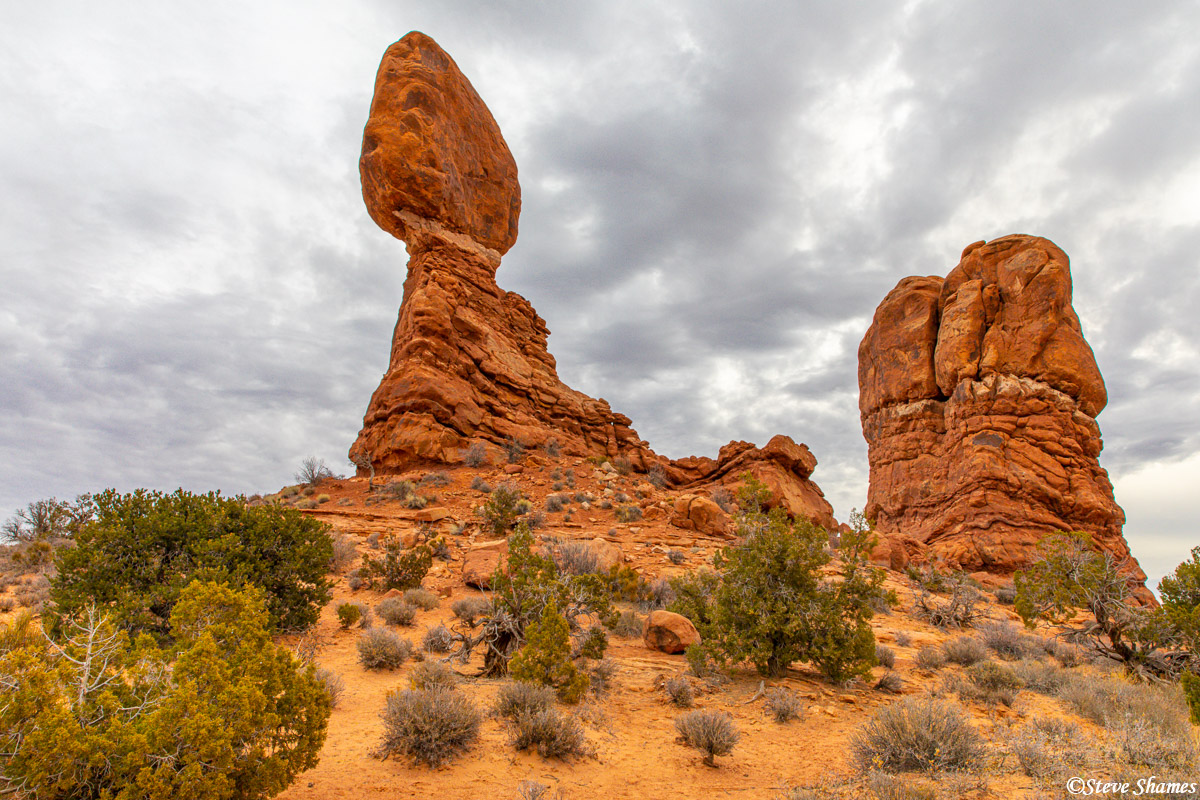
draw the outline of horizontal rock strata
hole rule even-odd
[[[1028,564],[1039,539],[1055,531],[1084,531],[1122,563],[1139,584],[1145,580],[1123,537],[1124,514],[1115,501],[1107,474],[1097,461],[1103,444],[1095,418],[1107,401],[1103,380],[1071,304],[1072,285],[1067,255],[1047,239],[1016,235],[970,245],[948,277],[905,277],[880,305],[859,349],[860,415],[869,450],[870,484],[866,515],[875,521],[889,557],[906,561],[918,543],[927,555],[964,569],[1007,574]]]

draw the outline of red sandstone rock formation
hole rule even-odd
[[[630,419],[560,382],[547,347],[548,328],[525,298],[499,288],[494,277],[502,256],[515,242],[521,200],[516,166],[494,118],[452,59],[430,38],[414,31],[387,49],[379,70],[360,162],[364,198],[370,214],[383,229],[406,242],[410,261],[388,369],[370,402],[361,431],[349,454],[365,474],[367,461],[379,472],[396,472],[421,463],[462,461],[467,447],[478,443],[495,449],[510,439],[532,448],[555,440],[566,453],[627,458],[638,472],[658,466],[672,483],[696,489],[715,482],[728,483],[747,471],[764,481],[784,507],[833,527],[832,509],[810,477],[816,461],[804,446],[778,435],[762,450],[742,441],[728,444],[716,460],[691,458],[673,463],[653,453],[630,426]]]
[[[946,277],[905,277],[880,305],[859,349],[860,413],[869,448],[870,486],[866,512],[885,539],[880,551],[893,560],[908,560],[917,542],[930,554],[964,569],[1007,574],[1027,564],[1039,539],[1052,531],[1087,530],[1099,547],[1128,562],[1132,576],[1145,580],[1121,533],[1125,516],[1115,500],[1106,471],[1097,463],[1102,444],[1095,418],[1107,401],[1104,383],[1071,304],[1072,286],[1067,255],[1047,239],[1015,235],[967,246],[959,265]]]

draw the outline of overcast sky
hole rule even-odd
[[[842,518],[865,502],[867,462],[857,411],[856,349],[878,302],[906,274],[946,274],[967,243],[1018,232],[1051,238],[1072,257],[1076,308],[1109,387],[1102,458],[1129,518],[1125,533],[1153,582],[1200,543],[1200,316],[1200,6],[1193,3],[709,2],[372,2],[40,3],[8,4],[0,44],[0,519],[31,500],[114,487],[267,492],[289,482],[303,457],[317,454],[339,470],[386,364],[405,274],[404,246],[372,224],[361,201],[357,162],[377,64],[387,46],[413,28],[433,36],[456,60],[498,120],[519,166],[524,201],[519,238],[497,273],[501,286],[524,294],[548,323],[561,378],[576,389],[607,399],[659,453],[711,455],[731,438],[763,443],[776,432],[807,443],[820,461],[815,477]]]

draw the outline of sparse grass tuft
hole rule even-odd
[[[694,700],[694,692],[690,683],[685,676],[675,676],[668,679],[664,682],[663,686],[671,702],[675,705],[682,708],[690,708]]]
[[[359,661],[365,669],[393,669],[401,665],[412,653],[412,644],[390,630],[378,628],[363,632],[357,643]]]
[[[894,668],[895,664],[895,651],[886,645],[881,644],[877,644],[875,649],[877,662],[882,666],[888,669]]]
[[[916,665],[920,668],[925,670],[932,671],[942,668],[945,664],[945,654],[942,648],[937,645],[926,645],[918,650],[915,661]]]
[[[454,639],[452,633],[445,625],[439,624],[427,630],[422,640],[422,647],[425,651],[435,653],[445,653],[449,652],[453,644]]]
[[[997,622],[980,626],[980,632],[986,646],[1002,658],[1009,660],[1018,660],[1034,651],[1028,636],[1009,623]]]
[[[442,688],[399,691],[388,695],[383,716],[385,733],[376,754],[385,759],[392,755],[408,755],[415,762],[435,767],[466,751],[478,739],[481,717],[473,703],[464,694]]]
[[[375,607],[376,612],[387,624],[401,626],[410,626],[414,623],[417,608],[399,596],[382,599]]]
[[[769,689],[765,692],[764,699],[766,707],[775,721],[782,724],[801,717],[803,710],[803,706],[799,696],[795,693],[783,687]]]
[[[984,750],[980,737],[960,708],[950,703],[932,698],[909,698],[880,709],[852,738],[852,748],[855,760],[862,771],[881,770],[887,772],[922,771],[953,771],[973,768],[981,762]]]
[[[546,686],[518,681],[502,685],[497,693],[493,707],[493,712],[496,716],[515,722],[520,716],[539,712],[553,707],[556,697],[554,689]]]
[[[345,683],[343,678],[339,674],[327,669],[322,668],[316,670],[315,674],[318,680],[322,682],[330,698],[331,707],[336,708],[341,698],[345,691]]]
[[[460,450],[460,453],[465,463],[468,467],[475,468],[481,467],[488,462],[486,447],[480,442],[474,442],[467,448]]]
[[[902,676],[898,673],[893,671],[886,671],[875,684],[874,688],[878,690],[894,694],[898,694],[902,692],[904,683]]]
[[[492,605],[491,601],[484,597],[473,597],[460,598],[451,605],[451,612],[458,618],[470,626],[479,618],[491,612]]]
[[[423,610],[431,610],[438,607],[440,603],[440,598],[435,594],[423,588],[409,588],[404,592],[403,597],[404,601]]]
[[[409,675],[410,686],[414,689],[428,689],[438,687],[449,689],[455,688],[459,682],[459,677],[451,668],[440,662],[426,661],[417,665]]]
[[[622,638],[637,638],[642,636],[644,624],[644,620],[633,611],[622,611],[613,630],[616,635]]]
[[[582,726],[577,718],[552,707],[519,715],[513,725],[511,743],[518,751],[534,747],[543,758],[565,758],[588,755],[592,752],[586,740]]]
[[[987,658],[988,654],[987,646],[978,638],[974,636],[960,635],[943,643],[942,648],[948,661],[965,666],[969,666]]]
[[[560,573],[577,576],[598,573],[601,569],[598,555],[588,542],[577,541],[567,541],[557,543],[550,548],[550,555]]]
[[[685,744],[699,750],[705,754],[704,764],[715,767],[714,757],[729,754],[741,737],[734,724],[732,718],[729,714],[712,710],[693,710],[675,719],[675,726]]]

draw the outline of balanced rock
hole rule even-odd
[[[686,617],[676,613],[662,610],[657,610],[650,613],[644,622],[643,641],[648,648],[671,654],[682,653],[689,646],[700,642],[700,635],[691,621]]]
[[[410,258],[387,371],[369,403],[362,428],[349,453],[360,474],[399,472],[419,464],[463,462],[482,447],[486,458],[493,461],[514,440],[529,449],[555,442],[566,455],[626,459],[638,474],[657,467],[671,487],[695,492],[737,482],[747,471],[768,485],[776,503],[830,527],[835,524],[831,507],[810,477],[816,462],[805,446],[779,435],[761,449],[745,442],[730,442],[715,459],[695,458],[672,461],[653,453],[632,428],[628,417],[562,383],[547,347],[549,330],[525,297],[499,289],[495,277],[502,255],[515,243],[521,198],[516,166],[495,119],[453,60],[429,37],[414,31],[387,49],[378,72],[360,160],[363,195],[370,214],[380,227],[405,241]]]
[[[521,202],[516,163],[491,113],[452,58],[427,35],[413,31],[387,49],[378,70],[369,119],[365,128],[359,167],[363,193],[369,213],[380,227],[412,245],[411,239],[441,228],[502,255],[515,243]]]
[[[572,390],[559,380],[554,359],[547,350],[548,328],[524,297],[498,288],[494,276],[502,254],[515,242],[520,203],[515,163],[490,112],[452,59],[429,37],[413,31],[387,50],[378,74],[360,162],[364,197],[372,217],[381,227],[406,241],[410,261],[388,369],[372,398],[350,458],[362,468],[368,460],[379,471],[394,472],[418,462],[458,462],[472,443],[499,445],[514,439],[529,448],[555,440],[568,454],[624,455],[643,470],[652,455],[623,416],[612,412],[607,403]]]
[[[1107,403],[1104,383],[1071,304],[1072,284],[1067,255],[1047,239],[1015,235],[970,245],[948,277],[905,277],[879,306],[859,349],[859,403],[863,431],[869,447],[870,483],[866,513],[885,540],[878,553],[893,563],[906,562],[919,546],[954,567],[1006,575],[1028,564],[1041,537],[1056,531],[1084,531],[1122,563],[1136,582],[1145,580],[1121,533],[1125,515],[1116,503],[1107,473],[1097,462],[1102,443],[1095,417]]]

